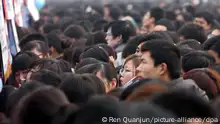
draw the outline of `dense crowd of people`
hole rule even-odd
[[[97,124],[150,123],[182,123],[186,124],[209,123],[219,123],[220,119],[220,20],[220,6],[200,5],[196,6],[190,5],[185,6],[169,5],[161,7],[130,4],[119,4],[115,5],[109,4],[103,6],[84,6],[76,4],[70,7],[57,8],[52,6],[46,6],[41,12],[41,16],[40,20],[36,22],[29,20],[30,28],[17,27],[19,42],[19,46],[22,50],[15,56],[13,56],[12,69],[12,73],[4,84],[3,88],[0,93],[0,124]]]

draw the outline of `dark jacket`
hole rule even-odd
[[[193,80],[189,79],[188,80],[184,80],[181,78],[177,79],[172,81],[168,84],[171,89],[174,89],[190,91],[196,94],[205,100],[209,100],[207,94],[206,96],[206,92],[199,88],[198,86]]]

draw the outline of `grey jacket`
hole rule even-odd
[[[193,92],[197,94],[199,96],[205,100],[207,100],[208,102],[209,99],[207,95],[206,96],[206,92],[199,88],[197,84],[192,80],[191,79],[185,80],[182,79],[182,78],[178,78],[180,79],[174,80],[173,81],[169,83],[169,85],[171,88],[172,89],[179,89]]]

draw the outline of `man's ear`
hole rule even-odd
[[[122,35],[121,35],[117,37],[116,36],[117,41],[121,41],[122,39]]]
[[[114,88],[118,87],[117,86],[117,81],[114,77],[114,79],[112,79],[111,83],[111,87]]]
[[[164,75],[167,71],[168,70],[167,65],[166,63],[161,63],[163,64],[160,64],[159,70],[159,74],[162,75]]]

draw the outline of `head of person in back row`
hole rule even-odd
[[[137,75],[143,78],[157,78],[167,82],[173,80],[180,78],[181,71],[180,60],[180,52],[177,47],[173,44],[165,40],[152,40],[145,42],[141,47],[141,51],[142,53],[141,58],[141,62],[137,69]]]
[[[123,48],[124,50],[125,45],[129,39],[129,37],[135,35],[135,32],[131,25],[128,22],[124,21],[115,21],[113,22],[108,25],[107,36],[106,35],[106,40],[109,46],[113,47],[116,51],[118,54],[118,52],[122,52]]]
[[[213,28],[214,19],[214,15],[210,14],[212,13],[206,12],[199,12],[198,14],[197,12],[195,19],[194,18],[194,23],[200,25],[204,29],[206,33],[209,33],[212,28]]]
[[[165,14],[164,10],[160,8],[156,7],[154,8],[153,8],[145,14],[144,18],[143,19],[143,28],[149,33],[153,31],[154,27],[156,22],[163,18],[164,18]]]

